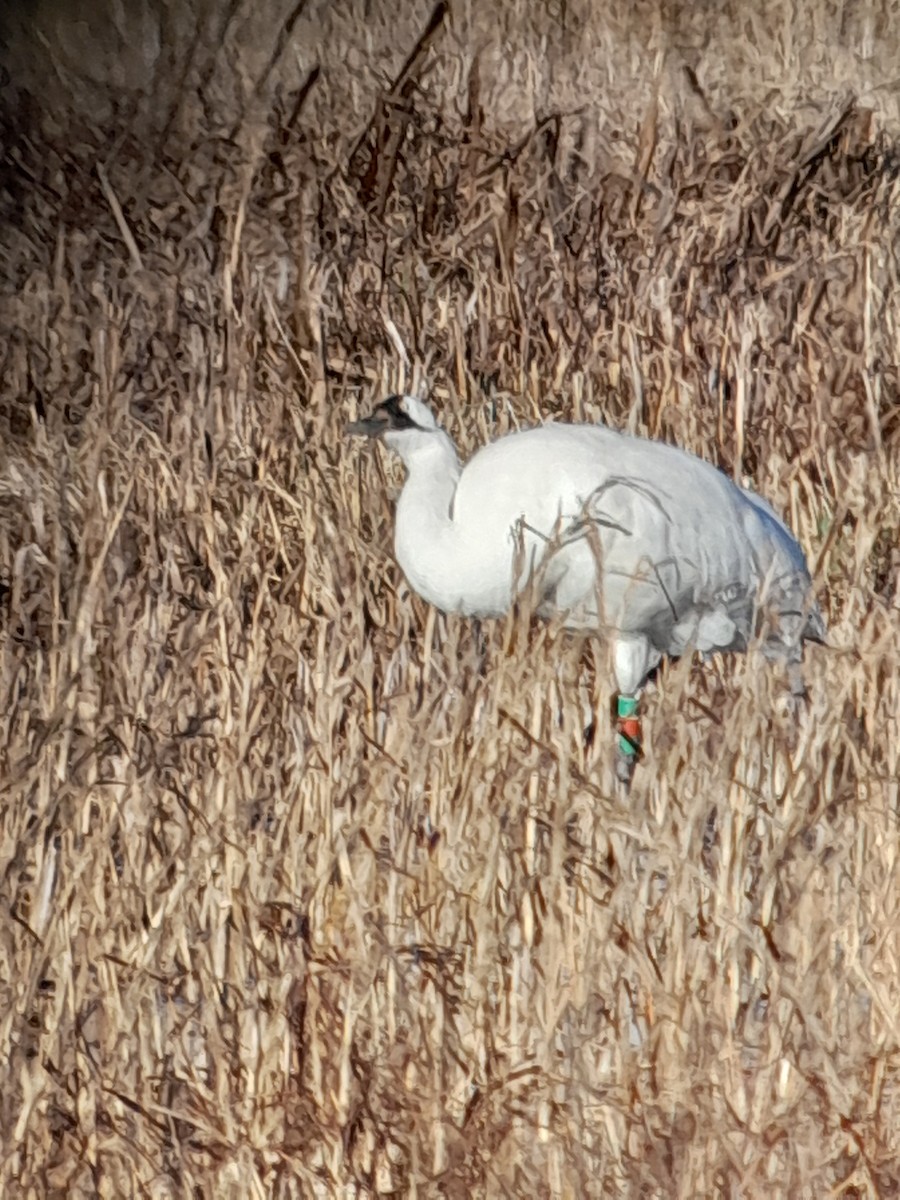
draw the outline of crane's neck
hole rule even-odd
[[[444,611],[455,611],[465,607],[465,555],[460,544],[459,531],[453,520],[453,501],[461,471],[459,458],[451,440],[442,430],[417,435],[408,435],[397,439],[395,447],[402,456],[407,472],[407,479],[398,501],[395,528],[395,553],[400,566],[415,591]]]

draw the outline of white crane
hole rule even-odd
[[[809,571],[800,544],[766,502],[696,456],[664,443],[628,436],[599,425],[553,423],[507,435],[479,450],[464,467],[454,445],[425,403],[414,397],[391,395],[370,416],[347,427],[349,433],[378,437],[403,460],[407,477],[396,508],[395,556],[414,591],[441,610],[476,616],[502,616],[522,592],[532,587],[539,615],[560,615],[568,628],[594,630],[609,639],[619,699],[618,775],[628,781],[640,746],[638,693],[661,658],[691,651],[745,650],[757,636],[767,657],[787,663],[792,693],[804,692],[800,668],[804,640],[824,641],[825,625],[813,598]]]

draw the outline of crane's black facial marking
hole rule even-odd
[[[376,407],[376,412],[385,412],[390,420],[390,428],[394,430],[415,429],[420,428],[417,424],[406,412],[401,405],[403,397],[395,394],[388,397]]]
[[[422,428],[401,408],[402,396],[392,395],[377,405],[370,417],[350,424],[347,428],[347,433],[375,437],[387,432]]]

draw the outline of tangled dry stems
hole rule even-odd
[[[6,33],[11,78],[4,171],[4,365],[0,415],[0,862],[2,866],[2,1192],[25,1195],[887,1196],[900,1186],[898,918],[898,504],[896,112],[875,88],[888,10],[811,8],[808,28],[776,4],[720,9],[708,28],[685,6],[515,5],[270,7],[199,3],[100,10],[85,30],[50,5]],[[670,666],[650,699],[648,757],[626,806],[614,791],[604,716],[611,686],[603,652],[518,613],[482,626],[436,615],[411,595],[389,557],[394,465],[345,444],[343,423],[391,387],[429,385],[463,449],[541,417],[601,420],[681,443],[753,483],[788,514],[815,565],[832,646],[808,655],[809,708],[796,724],[779,706],[780,684],[754,659]]]

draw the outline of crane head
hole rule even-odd
[[[432,413],[425,403],[417,398],[409,395],[391,395],[377,405],[370,416],[347,425],[347,434],[374,437],[379,437],[386,434],[409,431],[432,432],[437,431],[439,427]]]

